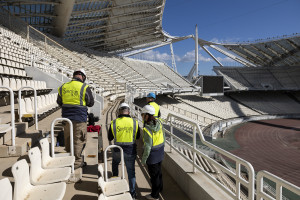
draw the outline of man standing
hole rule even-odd
[[[57,102],[62,108],[62,117],[67,118],[71,120],[73,125],[73,132],[74,148],[75,162],[74,167],[75,169],[83,167],[85,165],[81,155],[86,142],[87,124],[87,107],[92,107],[94,104],[94,98],[91,91],[90,87],[84,83],[86,79],[86,74],[84,70],[84,69],[74,71],[72,80],[64,84],[58,88],[58,93]],[[70,152],[70,127],[68,122],[64,127],[64,134],[65,148],[67,152]]]
[[[153,93],[149,93],[146,98],[147,104],[152,106],[153,108],[154,106],[155,112],[154,117],[156,118],[160,118],[161,115],[160,110],[160,106],[155,102],[154,102],[156,98],[156,95]]]
[[[137,198],[136,197],[135,184],[136,180],[135,175],[135,162],[137,153],[136,146],[136,139],[139,139],[140,135],[140,131],[137,120],[132,119],[130,116],[130,109],[128,103],[122,103],[119,107],[119,114],[118,118],[112,121],[109,129],[108,136],[109,141],[114,140],[114,144],[119,146],[123,149],[124,155],[124,159],[127,171],[129,182],[130,192],[133,199]],[[118,166],[121,160],[119,149],[114,149],[113,155],[112,168],[113,176],[118,176]]]

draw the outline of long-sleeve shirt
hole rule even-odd
[[[154,149],[152,149],[153,144],[153,140],[145,130],[143,132],[144,149],[142,157],[142,163],[145,164],[145,163],[150,164],[154,164],[158,163],[162,161],[164,157],[164,145],[158,148]],[[155,126],[153,123],[149,124],[145,124],[145,127],[147,127],[153,131],[155,132],[159,131],[162,125],[158,120]],[[165,134],[164,131],[162,133]],[[165,139],[165,135],[164,136]]]
[[[136,148],[136,143],[129,145],[121,145],[119,146],[123,149],[124,153],[128,154],[133,155],[137,153]],[[108,136],[108,140],[110,141],[114,140],[114,136],[110,125],[109,127]],[[137,129],[138,128],[137,130],[136,139],[139,139],[140,137],[140,129],[138,125]],[[119,115],[118,118],[123,117],[130,117],[130,115]],[[120,150],[115,148],[114,151],[118,152]]]
[[[73,121],[84,122],[88,121],[87,120],[87,107],[83,106],[85,107],[62,107],[62,117],[68,118],[69,119]],[[86,89],[85,98],[86,106],[91,107],[94,105],[94,98],[91,91],[90,87],[87,87]],[[60,106],[64,105],[63,104],[62,98],[59,94],[57,97],[57,104]],[[78,81],[83,82],[78,78],[74,78],[73,81]]]

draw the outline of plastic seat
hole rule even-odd
[[[39,199],[48,200],[59,200],[63,199],[66,189],[66,183],[64,182],[57,183],[44,185],[33,186],[30,182],[29,171],[29,167],[25,159],[22,159],[14,164],[12,167],[12,172],[15,180],[14,191],[14,200],[35,200]]]
[[[102,176],[98,179],[98,183],[104,195],[108,197],[109,196],[111,196],[127,192],[129,191],[129,186],[126,180],[127,179],[113,180],[115,181],[105,182]]]
[[[132,200],[132,198],[130,194],[131,193],[123,193],[125,194],[121,194],[113,196],[107,197],[103,194],[100,195],[98,199],[99,200]]]
[[[16,79],[12,78],[9,78],[10,85],[9,83],[9,85],[12,90],[16,91],[17,89]]]
[[[12,200],[12,187],[10,182],[8,178],[3,178],[5,179],[1,179],[0,182],[0,189],[1,187],[0,198],[2,200]]]
[[[5,75],[6,74],[9,74],[10,72],[9,71],[9,67],[4,67],[3,71]]]
[[[33,104],[30,98],[26,98],[24,99],[25,103],[26,114],[34,114],[35,112],[33,105]]]
[[[75,156],[53,157],[55,158],[50,157],[49,146],[49,142],[47,138],[43,138],[45,139],[40,140],[40,143],[42,151],[42,167],[45,169],[55,168],[59,168],[73,165],[75,161]]]
[[[30,149],[28,153],[30,160],[31,164],[30,173],[30,179],[32,184],[37,185],[41,185],[58,182],[67,181],[69,178],[71,174],[71,167],[58,168],[48,169],[43,169],[41,165],[41,153],[38,147],[33,147],[35,148]]]

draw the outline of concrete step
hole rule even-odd
[[[15,142],[15,147],[14,149],[11,145],[12,143],[11,139],[5,142],[4,144],[0,145],[0,157],[20,156],[28,154],[27,153],[28,149],[32,148],[30,147],[38,143],[39,139],[43,137],[43,134],[39,131],[27,131],[26,133],[20,134],[16,137]]]
[[[22,123],[16,122],[15,125],[16,136],[17,136],[25,132],[26,132],[26,131],[28,128],[28,123],[26,122],[20,122]],[[1,144],[5,144],[7,142],[11,140],[12,135],[12,131],[11,130],[7,132],[3,135],[3,136]]]

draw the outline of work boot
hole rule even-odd
[[[159,200],[159,198],[155,198],[151,196],[153,195],[149,194],[144,197],[148,200]]]

